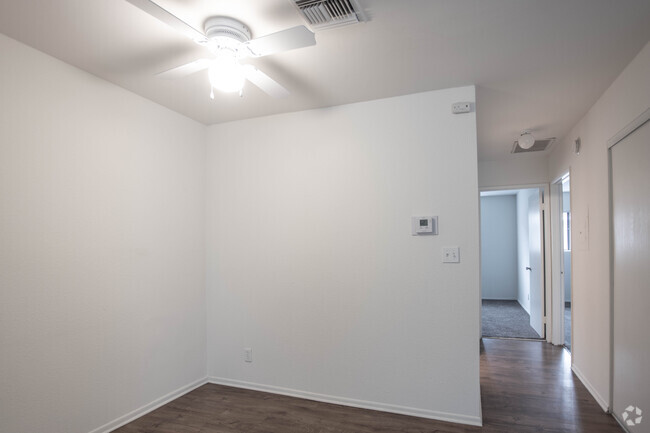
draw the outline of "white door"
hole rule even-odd
[[[613,270],[613,412],[627,427],[630,432],[650,432],[650,319],[650,122],[647,122],[611,148],[612,186]],[[634,425],[638,419],[637,407],[646,412],[641,425]],[[627,407],[633,407],[632,413],[625,412]]]
[[[544,312],[543,279],[542,243],[542,239],[540,211],[540,199],[539,194],[533,194],[529,197],[528,210],[529,234],[529,263],[530,285],[530,326],[542,337],[544,337],[543,320]]]

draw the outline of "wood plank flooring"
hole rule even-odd
[[[485,339],[481,351],[481,392],[484,427],[475,427],[317,402],[272,394],[210,384],[205,385],[116,430],[117,433],[376,433],[461,433],[466,432],[511,433],[568,432],[602,433],[623,431],[612,417],[604,413],[582,384],[570,371],[569,355],[561,348],[541,342],[509,340]]]

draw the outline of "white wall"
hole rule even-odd
[[[0,432],[87,433],[173,391],[205,378],[204,239],[204,126],[0,35],[0,338]]]
[[[518,154],[520,155],[512,155],[508,158],[503,160],[493,160],[479,161],[478,166],[478,180],[480,188],[493,187],[502,187],[541,184],[548,183],[548,172],[547,157],[540,155]]]
[[[480,422],[479,363],[479,229],[475,114],[453,115],[449,107],[456,101],[474,101],[474,87],[465,87],[329,108],[267,117],[211,126],[208,131],[208,199],[207,203],[208,259],[208,371],[213,381],[425,416],[471,423]],[[440,235],[414,238],[409,232],[412,215],[439,215]],[[461,264],[441,264],[442,246],[460,246]],[[243,363],[243,347],[252,347],[254,363]]]
[[[650,42],[626,68],[583,118],[551,153],[549,161],[549,177],[554,179],[571,169],[573,287],[573,342],[572,353],[574,368],[602,406],[609,406],[610,385],[610,292],[608,174],[607,140],[615,134],[650,106],[650,86],[647,81],[650,76]],[[573,154],[573,142],[577,137],[581,137],[582,147],[580,155]]]
[[[518,300],[518,259],[516,195],[491,196],[480,197],[481,252],[481,291],[482,299],[505,300]]]

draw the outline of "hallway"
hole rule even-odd
[[[562,346],[554,346],[543,342],[490,339],[484,339],[481,357],[481,390],[484,428],[480,431],[493,432],[528,432],[551,431],[597,433],[624,431],[613,418],[604,412],[575,375],[570,370],[570,355]]]

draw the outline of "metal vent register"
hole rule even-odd
[[[555,137],[545,139],[535,140],[533,146],[528,149],[524,149],[520,147],[518,141],[515,141],[511,153],[523,153],[538,152],[546,150],[555,140]]]
[[[321,30],[343,26],[357,23],[367,20],[356,0],[295,0],[295,3],[310,26],[315,30]]]

